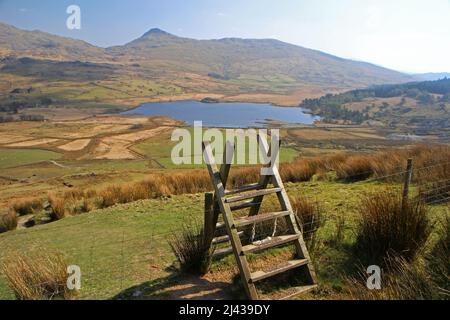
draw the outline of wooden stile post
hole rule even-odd
[[[408,159],[407,162],[407,166],[406,170],[405,177],[403,192],[402,204],[402,208],[405,208],[408,202],[409,198],[409,190],[412,179],[413,167],[413,161],[412,159]]]
[[[249,299],[256,300],[260,298],[255,284],[265,279],[271,278],[291,270],[302,268],[306,276],[302,284],[290,288],[282,299],[287,299],[303,293],[309,292],[317,287],[317,281],[313,265],[301,232],[299,228],[287,194],[277,167],[273,166],[272,174],[267,176],[261,173],[260,182],[239,187],[233,185],[234,189],[226,189],[226,185],[230,171],[231,163],[226,161],[219,169],[215,161],[211,145],[208,141],[203,141],[203,150],[209,174],[214,187],[214,194],[210,194],[205,197],[205,225],[209,238],[212,233],[212,243],[218,244],[228,242],[232,246],[218,249],[213,256],[219,256],[226,254],[233,253],[237,263],[243,285]],[[285,245],[293,245],[296,249],[296,256],[275,266],[269,270],[252,270],[248,259],[249,255]],[[274,221],[283,218],[289,230],[285,233],[277,235],[276,233],[260,241],[247,243],[242,237],[249,226],[259,223]],[[262,198],[272,194],[277,195],[282,211],[260,213]],[[259,138],[260,150],[262,154],[270,154],[272,150],[264,139]],[[223,157],[232,159],[234,149],[232,143],[227,142],[227,147]],[[217,227],[225,228],[227,235],[215,237],[215,231]],[[252,209],[247,215],[235,217],[233,213],[248,208]],[[217,223],[218,214],[222,214],[223,222]],[[267,187],[271,181],[273,188]]]
[[[214,236],[214,229],[215,229],[213,225],[214,215],[214,193],[210,192],[206,193],[205,194],[205,205],[204,212],[205,216],[204,225],[204,234],[207,243],[211,243],[212,240]]]

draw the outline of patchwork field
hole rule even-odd
[[[171,141],[171,131],[183,124],[165,117],[123,117],[115,115],[98,115],[81,118],[75,116],[70,108],[64,117],[65,110],[58,110],[58,117],[44,122],[17,122],[0,124],[0,167],[2,171],[0,185],[1,194],[0,203],[8,203],[16,199],[28,196],[44,196],[52,190],[64,190],[73,186],[101,186],[109,182],[140,179],[154,170],[202,168],[201,164],[176,166],[172,163],[171,156],[172,149],[178,142]],[[281,162],[288,162],[300,157],[307,157],[345,151],[365,152],[387,147],[408,145],[408,142],[390,140],[385,137],[392,132],[388,130],[364,127],[319,126],[281,129],[283,144],[280,156]]]

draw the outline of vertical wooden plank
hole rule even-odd
[[[224,216],[224,220],[234,253],[238,266],[244,287],[249,298],[253,300],[257,300],[258,296],[255,285],[250,280],[250,269],[246,257],[242,253],[242,246],[238,232],[234,225],[234,221],[230,207],[224,200],[225,198],[225,189],[221,179],[221,174],[215,163],[209,142],[204,142],[203,147],[209,173],[212,178],[220,209]]]
[[[407,160],[407,166],[405,176],[403,192],[402,204],[402,208],[405,209],[409,199],[409,193],[410,185],[412,180],[413,166],[413,161],[411,158]]]
[[[220,173],[221,179],[224,189],[226,189],[228,179],[231,168],[231,161],[227,161],[233,158],[234,152],[234,148],[232,143],[227,141],[225,145],[223,156],[223,161],[220,169]],[[213,203],[214,201],[213,208],[212,222],[213,227],[212,236],[214,237],[214,235],[220,212],[219,199],[215,192]],[[212,240],[213,238],[211,238],[211,242]]]
[[[250,213],[249,216],[253,216],[258,214],[259,213],[264,196],[258,196],[253,199],[253,203],[254,202],[259,204],[255,206],[250,209]],[[262,153],[268,154],[270,157],[271,149],[271,148],[267,146],[267,141],[263,140],[259,134],[258,136],[258,141],[259,147]],[[261,175],[260,178],[259,182],[258,182],[261,187],[258,189],[266,189],[272,178],[272,176]],[[271,164],[267,164],[269,165],[265,165],[265,167],[270,167]]]
[[[303,258],[309,260],[308,268],[310,279],[313,284],[317,284],[317,277],[305,242],[302,234],[297,223],[292,206],[290,202],[289,197],[286,191],[277,166],[273,165],[272,167],[273,173],[272,179],[274,187],[283,189],[278,195],[278,197],[283,211],[289,211],[290,215],[285,218],[292,232],[301,236],[299,238],[295,243],[296,250],[299,258]],[[261,148],[263,148],[263,152],[269,152],[269,147],[265,141],[261,141]]]
[[[212,240],[213,240],[216,227],[215,228],[214,219],[214,193],[208,192],[210,193],[205,193],[205,197],[204,218],[204,233],[205,239],[208,244],[208,248],[210,248]]]

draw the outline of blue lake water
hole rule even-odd
[[[177,101],[171,102],[146,103],[132,110],[122,113],[128,115],[161,116],[166,116],[192,124],[196,121],[203,121],[203,126],[208,127],[238,128],[259,127],[264,127],[267,120],[281,121],[290,124],[312,124],[319,118],[306,113],[301,108],[287,107],[279,107],[269,104],[247,103],[205,103],[194,101]]]

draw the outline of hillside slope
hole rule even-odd
[[[249,39],[229,38],[217,40],[197,40],[177,37],[159,29],[152,29],[141,37],[123,46],[108,48],[106,51],[117,57],[131,57],[135,60],[142,61],[164,61],[175,70],[196,72],[208,75],[213,78],[224,80],[243,79],[253,79],[265,81],[275,78],[282,79],[287,82],[297,82],[303,84],[358,87],[374,84],[403,82],[411,79],[409,76],[367,63],[343,59],[321,52],[270,39]]]
[[[86,60],[97,61],[104,58],[104,49],[94,46],[83,41],[62,37],[39,31],[30,31],[22,30],[6,24],[0,23],[0,56],[10,55],[22,57],[35,57],[62,60]]]
[[[97,62],[124,64],[125,70],[130,69],[130,65],[139,66],[140,70],[148,70],[149,74],[161,73],[170,78],[179,78],[180,72],[196,74],[217,81],[240,85],[247,89],[253,86],[257,88],[259,83],[270,83],[292,87],[308,85],[353,88],[376,84],[405,82],[411,80],[411,76],[367,63],[343,59],[321,52],[270,39],[249,39],[229,38],[217,40],[197,40],[178,37],[158,29],[152,29],[139,38],[123,46],[118,46],[104,49],[91,45],[86,42],[53,35],[38,31],[24,31],[0,22],[0,58],[5,56],[26,57],[54,60]]]

